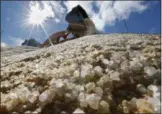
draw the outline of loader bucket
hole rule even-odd
[[[83,20],[86,18],[88,18],[88,15],[84,9],[79,5],[75,7],[72,9],[73,10],[69,12],[65,18],[65,20],[69,23],[83,23]]]

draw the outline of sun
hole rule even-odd
[[[44,15],[43,9],[42,11],[39,7],[32,7],[30,11],[29,10],[28,20],[28,24],[36,25],[38,25],[36,26],[41,25],[45,22],[46,18]]]
[[[34,25],[41,25],[44,21],[45,20],[43,16],[41,15],[40,11],[36,11],[34,12],[30,12],[28,20],[28,23]]]
[[[35,26],[37,27],[41,27],[43,30],[46,36],[49,40],[50,44],[53,45],[53,44],[50,38],[49,37],[49,36],[46,30],[45,29],[44,25],[46,20],[47,20],[47,15],[44,14],[46,14],[45,10],[41,9],[39,4],[38,3],[37,1],[34,6],[33,4],[30,8],[30,10],[28,10],[28,15],[27,16],[26,23],[24,24],[28,25],[32,25],[32,28],[30,33],[29,36],[30,37],[32,33]]]

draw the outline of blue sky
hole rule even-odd
[[[2,1],[1,4],[1,44],[12,45],[12,46],[19,45],[26,39],[28,38],[32,28],[32,25],[31,25],[25,21],[28,17],[34,7],[35,8],[39,3],[39,7],[44,13],[42,11],[41,15],[45,15],[45,20],[43,25],[48,35],[50,35],[55,32],[66,29],[68,23],[64,21],[65,16],[72,8],[78,4],[80,4],[87,12],[95,23],[97,28],[105,33],[121,33],[125,31],[124,21],[125,19],[128,28],[128,32],[133,33],[147,33],[160,34],[160,11],[161,5],[160,1],[150,1],[146,2],[142,1],[133,1],[135,2],[127,1],[114,1],[116,2],[110,1],[101,2],[81,1],[68,1],[64,2],[50,1],[39,2],[23,1]],[[48,38],[41,27],[34,27],[31,36],[41,43]]]

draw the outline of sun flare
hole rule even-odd
[[[50,38],[49,37],[49,36],[44,26],[46,19],[47,21],[48,16],[45,14],[47,14],[45,10],[41,8],[38,2],[35,2],[35,4],[32,4],[28,10],[27,19],[26,17],[24,25],[28,25],[26,26],[32,25],[32,27],[31,31],[29,35],[29,39],[30,38],[33,32],[33,30],[35,27],[36,26],[37,28],[40,27],[42,28],[46,36],[50,42],[51,45],[53,45],[53,44]]]
[[[43,24],[46,19],[46,17],[42,14],[44,13],[43,10],[42,10],[37,6],[33,7],[32,7],[29,13],[28,18],[28,23],[34,25],[39,25]]]
[[[29,14],[29,19],[28,20],[29,24],[38,25],[42,24],[43,23],[45,19],[39,14],[41,13],[31,12],[30,16]]]

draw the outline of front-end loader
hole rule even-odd
[[[69,39],[78,38],[84,36],[92,34],[96,34],[97,32],[97,30],[94,23],[89,17],[86,11],[79,5],[75,7],[66,15],[65,19],[68,23],[68,26],[66,30],[61,31],[54,33],[42,44],[41,45],[40,47],[42,48],[43,47],[47,47],[51,45],[52,42],[52,44],[56,44],[60,43],[60,38],[63,38],[65,42],[66,41],[69,34],[71,33],[73,37],[67,39]],[[51,43],[50,42],[51,40]]]

